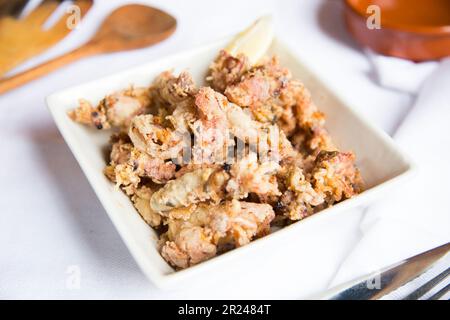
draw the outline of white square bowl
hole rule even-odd
[[[240,248],[236,249],[195,266],[181,271],[175,271],[163,260],[157,249],[157,233],[143,221],[126,195],[115,187],[103,174],[105,163],[104,151],[109,139],[110,132],[91,129],[73,122],[67,115],[67,111],[77,105],[78,99],[83,98],[95,103],[112,91],[123,89],[131,84],[147,86],[162,71],[173,68],[178,72],[184,69],[188,69],[198,84],[202,84],[209,64],[230,39],[221,40],[211,44],[163,58],[113,75],[55,93],[47,97],[47,103],[56,124],[123,240],[145,275],[158,287],[163,288],[172,287],[176,284],[185,284],[189,279],[199,281],[201,274],[210,273],[219,275],[229,270],[229,266],[238,264],[244,266],[256,256],[265,254],[269,244],[271,248],[278,245],[282,246],[284,241],[295,241],[304,228],[313,228],[330,221],[331,214],[341,214],[352,208],[369,204],[371,200],[385,194],[405,181],[414,170],[410,161],[397,149],[391,138],[355,113],[333,93],[283,44],[275,37],[269,52],[277,54],[282,64],[290,69],[295,77],[303,81],[312,94],[314,100],[321,110],[325,112],[327,121],[326,125],[337,146],[342,150],[351,150],[355,152],[358,166],[365,181],[366,190],[354,198],[347,200]]]

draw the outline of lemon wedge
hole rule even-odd
[[[231,55],[235,56],[241,53],[247,56],[251,64],[255,64],[264,56],[271,44],[273,39],[273,25],[271,16],[263,16],[255,21],[253,24],[243,31],[237,34],[235,38],[231,42],[225,49]]]

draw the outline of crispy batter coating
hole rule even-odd
[[[227,78],[222,75],[228,71],[225,61],[234,61],[232,65],[243,66],[247,65],[244,57],[238,56],[237,58],[229,57],[226,52],[220,54],[216,61],[211,65],[209,79],[215,89],[225,94],[230,101],[240,106],[249,108],[257,121],[264,122],[276,123],[288,137],[294,134],[303,136],[306,147],[312,150],[334,150],[333,146],[324,125],[324,116],[317,108],[313,102],[309,92],[300,81],[292,79],[292,75],[288,69],[281,67],[276,57],[267,60],[261,64],[252,67],[238,68],[239,72],[236,71],[235,76]],[[220,67],[224,68],[221,72]]]
[[[249,108],[257,120],[261,122],[277,123],[284,132],[288,135],[292,133],[296,125],[296,121],[293,112],[293,107],[296,102],[295,95],[298,83],[290,80],[291,76],[289,70],[280,66],[276,57],[267,60],[263,63],[255,66],[240,69],[239,76],[234,77],[227,82],[225,86],[223,85],[222,74],[227,71],[219,72],[217,69],[224,64],[222,61],[235,60],[240,60],[235,65],[246,65],[245,57],[239,56],[237,58],[227,57],[227,53],[222,53],[217,59],[218,62],[213,63],[210,69],[210,77],[213,88],[225,94],[231,102],[244,107]]]
[[[279,168],[279,164],[274,161],[269,161],[261,163],[258,162],[256,153],[250,153],[240,160],[231,166],[230,172],[231,178],[227,183],[226,190],[228,193],[233,195],[233,198],[242,199],[247,197],[249,193],[254,193],[264,195],[279,195],[277,180],[275,175]]]
[[[287,69],[280,66],[277,59],[275,57],[262,64],[255,66],[250,69],[241,77],[240,81],[227,87],[224,94],[233,102],[241,106],[250,108],[255,117],[259,121],[276,123],[289,135],[291,131],[295,128],[295,120],[288,116],[292,116],[292,107],[295,103],[291,96],[293,89],[290,82],[291,74]],[[281,120],[288,121],[288,123],[282,123]]]
[[[186,207],[206,200],[219,201],[222,199],[223,190],[225,181],[228,179],[228,175],[222,170],[217,170],[207,167],[188,172],[176,179],[170,181],[162,188],[153,194],[150,203],[152,209],[163,214],[170,210],[182,207]]]
[[[155,80],[150,90],[153,97],[156,103],[168,105],[175,106],[188,100],[196,93],[197,89],[194,81],[189,73],[185,71],[181,72],[178,76],[174,76],[171,71],[165,71],[160,74]]]
[[[184,142],[185,137],[183,133],[164,126],[160,117],[159,117],[149,114],[145,115],[136,116],[131,122],[128,134],[135,147],[141,151],[147,153],[152,157],[165,160],[170,159],[177,159],[182,152],[185,145]]]
[[[228,101],[226,97],[208,87],[202,87],[195,97],[195,104],[198,110],[199,119],[193,123],[192,128],[195,139],[193,150],[194,163],[220,163],[224,162],[229,148],[234,146],[234,137],[246,142],[257,142],[258,135],[260,124],[256,121],[240,107]]]
[[[327,151],[321,151],[318,155],[315,161],[315,166],[311,174],[312,179],[311,179],[315,189],[325,195],[328,203],[332,204],[341,200],[350,198],[361,191],[362,180],[359,171],[354,164],[355,160],[355,155],[351,152]]]
[[[152,227],[159,227],[163,221],[163,217],[159,214],[151,209],[150,204],[150,199],[153,192],[150,187],[146,186],[142,186],[137,188],[135,192],[131,198],[137,210],[145,221]]]
[[[354,164],[355,158],[352,152],[327,151],[322,150],[311,164],[308,158],[308,166],[302,166],[294,159],[290,159],[283,165],[278,173],[278,177],[284,191],[277,204],[277,211],[292,220],[300,220],[326,207],[342,200],[350,198],[361,191],[362,185],[362,181],[359,171]]]
[[[170,161],[166,162],[159,158],[153,158],[137,149],[133,148],[131,151],[130,158],[124,163],[116,165],[114,169],[116,183],[123,186],[132,185],[137,186],[143,177],[149,178],[154,182],[159,184],[167,182],[175,176],[176,165]]]
[[[129,160],[133,146],[127,134],[123,132],[119,132],[118,134],[112,134],[110,141],[112,145],[110,156],[110,161],[115,164],[121,164],[126,162]]]
[[[317,109],[316,105],[312,101],[310,92],[302,85],[300,90],[301,94],[298,95],[297,102],[294,107],[298,128],[296,135],[300,135],[303,142],[303,147],[313,151],[328,150],[334,150],[336,149],[325,127],[325,115]],[[297,137],[292,139],[298,139]]]
[[[277,204],[277,208],[280,213],[292,220],[300,220],[314,213],[314,208],[324,203],[324,199],[323,195],[315,190],[309,181],[306,179],[302,169],[293,162],[282,167],[278,177],[284,187],[284,191]]]
[[[127,128],[133,118],[137,115],[145,113],[151,104],[150,96],[148,88],[137,87],[139,88],[130,87],[129,89],[123,90],[106,96],[95,108],[87,101],[82,98],[79,102],[79,107],[69,112],[69,116],[75,121],[93,126],[99,129],[107,129],[112,127]]]
[[[105,170],[105,173],[108,178],[120,186],[127,186],[132,185],[137,187],[141,180],[141,178],[150,178],[153,182],[161,184],[166,182],[175,177],[176,165],[170,161],[165,161],[159,158],[154,158],[146,153],[141,151],[133,146],[129,139],[122,133],[113,137],[112,149],[110,155],[110,163]]]
[[[215,61],[211,64],[210,69],[210,74],[207,78],[207,81],[209,81],[214,89],[220,92],[224,92],[226,88],[230,85],[235,83],[240,80],[240,79],[245,72],[251,68],[248,58],[244,55],[241,54],[236,57],[229,55],[225,50],[221,50],[218,56]]]
[[[271,206],[267,204],[259,204],[234,200],[218,205],[213,205],[199,204],[190,215],[189,219],[169,219],[168,224],[169,228],[166,237],[167,241],[162,246],[161,253],[168,262],[175,267],[180,268],[185,268],[211,258],[219,252],[244,245],[251,241],[254,237],[266,235],[269,232],[270,224],[275,215]]]
[[[171,71],[162,72],[148,88],[131,88],[108,95],[95,108],[87,101],[81,99],[79,107],[68,114],[76,121],[103,129],[115,127],[121,131],[112,134],[110,160],[104,171],[105,175],[127,194],[146,223],[164,233],[160,236],[161,254],[166,261],[177,269],[187,268],[269,233],[271,225],[282,226],[307,217],[335,203],[352,197],[362,191],[362,182],[353,153],[338,151],[325,127],[325,117],[313,102],[310,93],[300,81],[293,79],[289,70],[281,66],[276,56],[252,66],[244,55],[234,57],[222,50],[210,67],[207,79],[211,87],[197,87],[187,71],[175,76]]]

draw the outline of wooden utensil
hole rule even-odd
[[[18,2],[13,6],[15,2],[8,0],[8,3],[3,3],[1,7],[0,14],[5,14],[0,19],[0,76],[32,57],[37,55],[49,48],[64,38],[72,30],[66,26],[66,21],[71,13],[65,13],[49,30],[44,30],[43,25],[59,6],[62,1],[56,0],[45,0],[35,9],[23,19],[18,19],[16,16],[23,7],[24,1]],[[93,0],[78,0],[73,2],[80,10],[80,21],[92,5]]]
[[[415,61],[436,60],[450,55],[450,0],[345,0],[345,15],[347,26],[351,33],[360,44],[382,54],[408,59]],[[370,14],[366,11],[372,4],[380,7],[381,29],[369,29],[366,24],[367,18]]]
[[[0,17],[6,16],[17,17],[18,17],[26,5],[28,1],[29,0],[17,0],[13,1],[9,0],[0,0]]]
[[[142,48],[161,41],[169,37],[176,30],[176,20],[168,14],[160,10],[147,6],[134,4],[121,7],[117,9],[108,16],[92,39],[84,45],[64,55],[31,69],[1,81],[0,82],[0,94],[8,91],[48,73],[56,69],[81,58],[97,54],[106,53]]]

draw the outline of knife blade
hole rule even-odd
[[[399,288],[405,284],[413,280],[431,268],[436,263],[448,255],[450,248],[450,242],[443,245],[389,266],[379,271],[364,276],[332,289],[320,297],[320,299],[339,300],[376,300]]]

